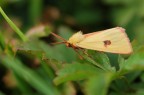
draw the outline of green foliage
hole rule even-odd
[[[64,14],[61,14],[62,18],[57,19],[58,13],[55,8],[51,7],[45,12],[44,17],[50,22],[42,21],[44,22],[39,22],[42,10],[44,6],[41,0],[34,1],[36,0],[25,1],[19,0],[19,3],[15,0],[14,1],[22,5],[27,3],[29,3],[27,20],[21,28],[24,32],[19,29],[16,22],[14,24],[15,19],[11,18],[10,20],[1,7],[0,8],[0,12],[4,18],[1,23],[0,30],[0,72],[2,72],[2,75],[0,73],[0,78],[2,77],[0,83],[5,84],[5,87],[0,86],[0,95],[40,95],[42,94],[47,95],[144,95],[144,52],[143,27],[144,23],[143,21],[144,13],[143,9],[144,1],[142,0],[138,0],[139,2],[132,0],[103,0],[99,1],[89,0],[84,0],[74,1],[62,0],[61,2],[57,2],[53,1],[55,4]],[[123,26],[127,31],[128,35],[132,40],[132,45],[134,52],[129,55],[118,55],[117,61],[113,61],[114,57],[111,56],[115,54],[108,54],[98,51],[86,50],[87,55],[81,51],[78,52],[84,57],[82,61],[73,49],[69,48],[64,45],[53,45],[46,42],[61,41],[60,39],[56,39],[51,37],[50,33],[56,31],[58,35],[62,36],[63,38],[68,39],[72,35],[74,30],[68,26],[79,29],[79,27],[83,27],[84,32],[91,31],[105,27],[119,26]],[[102,7],[108,7],[108,11],[106,14],[105,8],[100,9],[102,8],[97,4],[101,4]],[[10,6],[0,1],[2,7],[5,6],[5,7]],[[2,22],[6,21],[11,28],[4,26],[6,25]],[[21,39],[17,38],[13,31],[16,32]],[[21,22],[27,18],[21,16]],[[12,72],[8,75],[3,72],[6,71]],[[31,27],[39,23],[43,23],[35,27]],[[26,31],[30,26],[30,30],[25,34]],[[52,14],[46,12],[48,12],[57,13],[57,14]],[[4,88],[8,88],[6,93]],[[8,93],[9,89],[13,92]],[[108,16],[108,21],[105,17]],[[11,88],[6,86],[11,85]],[[13,9],[7,8],[11,11]],[[14,79],[11,77],[14,76]]]
[[[43,80],[42,79],[42,78],[33,71],[26,67],[22,64],[21,63],[18,59],[15,58],[14,60],[13,57],[9,56],[1,56],[1,59],[4,65],[12,70],[14,71],[12,72],[15,72],[18,76],[22,78],[26,81],[39,92],[46,95],[50,95],[53,94],[58,95],[57,91],[55,90],[57,89],[53,89],[50,84],[47,83],[45,79],[45,81]],[[27,91],[26,91],[25,93],[31,93]]]
[[[97,68],[92,66],[92,65],[87,64],[73,63],[74,64],[69,64],[65,65],[62,69],[57,72],[58,77],[56,77],[54,81],[57,85],[64,82],[72,80],[80,80],[88,78],[93,76],[99,73],[103,73],[102,72],[101,70]]]
[[[90,80],[86,81],[85,88],[86,95],[106,95],[108,90],[108,88],[112,80],[112,78],[113,74],[107,73],[103,73],[105,74],[96,74],[98,75],[90,78],[88,79]]]

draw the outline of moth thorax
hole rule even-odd
[[[77,43],[78,43],[84,39],[84,36],[80,30],[79,32],[78,32],[74,34],[69,38],[68,43],[75,45]]]

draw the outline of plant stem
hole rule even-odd
[[[27,38],[17,26],[10,20],[1,7],[0,5],[0,12],[5,19],[13,30],[18,34],[23,41],[27,41],[28,39]]]

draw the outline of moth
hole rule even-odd
[[[79,49],[87,49],[101,51],[113,53],[122,54],[131,54],[133,52],[132,47],[130,43],[129,39],[126,33],[125,34],[125,29],[121,27],[115,27],[113,28],[112,28],[100,31],[89,33],[88,34],[84,34],[80,31],[74,34],[67,40],[66,40],[63,38],[54,33],[50,33],[54,36],[64,41],[62,42],[57,42],[57,44],[64,43],[65,43],[67,47],[72,47],[76,52],[78,48]]]

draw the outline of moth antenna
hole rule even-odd
[[[64,41],[65,42],[67,42],[67,40],[66,40],[60,36],[52,32],[51,33],[52,35]]]

